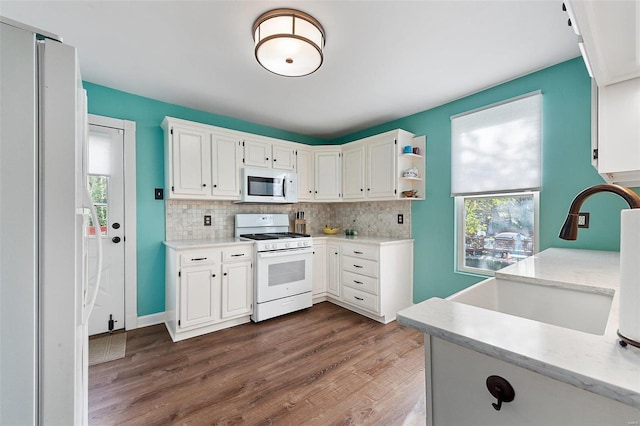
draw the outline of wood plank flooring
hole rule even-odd
[[[262,425],[425,425],[423,334],[395,323],[384,325],[325,301],[305,310],[256,324],[251,323],[179,342],[173,344],[163,324],[129,331],[125,358],[89,367],[89,424],[94,425],[242,424]]]

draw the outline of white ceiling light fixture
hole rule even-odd
[[[253,30],[255,45],[255,56],[258,62],[269,71],[282,76],[295,77],[308,75],[314,72],[322,65],[325,36],[324,30],[321,24],[309,14],[293,9],[274,9],[263,14],[256,20],[253,26]]]

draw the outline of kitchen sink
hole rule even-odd
[[[474,306],[558,326],[597,335],[604,335],[611,308],[614,293],[614,289],[574,286],[569,288],[560,286],[556,284],[543,284],[515,281],[498,278],[490,278],[446,298],[450,301]]]

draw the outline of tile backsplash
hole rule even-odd
[[[270,204],[238,204],[228,201],[167,200],[165,205],[166,225],[166,240],[201,240],[234,237],[234,218],[237,213],[285,213],[289,215],[292,230],[296,211],[304,211],[307,225],[307,233],[320,234],[324,225],[340,228],[340,234],[346,229],[356,228],[359,235],[399,238],[411,238],[411,203],[406,201],[398,201],[326,203],[300,203],[288,205]],[[211,215],[212,226],[204,226],[204,215]],[[404,214],[404,224],[397,224],[397,214]]]

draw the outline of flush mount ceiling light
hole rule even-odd
[[[325,39],[325,34],[322,25],[314,18],[308,14],[294,9],[275,9],[262,14],[254,23],[253,30],[255,45],[255,56],[257,60],[265,69],[282,76],[296,77],[308,75],[316,71],[321,65],[323,61],[323,50]]]

